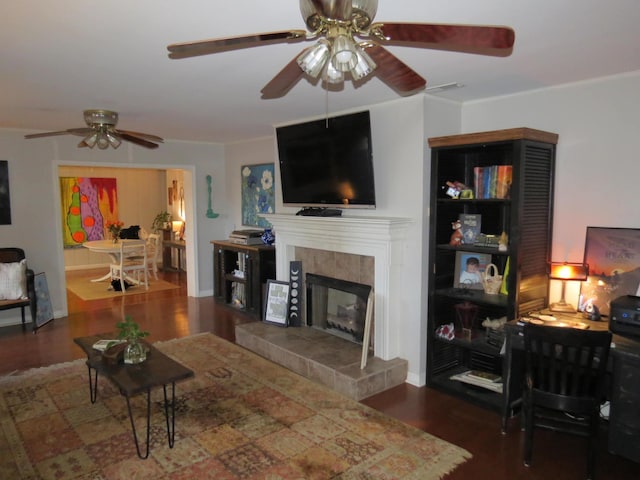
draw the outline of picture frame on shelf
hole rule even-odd
[[[491,254],[465,251],[457,251],[456,255],[454,275],[454,288],[464,288],[478,290],[483,290],[483,286],[482,277],[488,265],[492,263],[492,258]]]
[[[578,310],[583,312],[588,304],[596,305],[602,315],[609,315],[610,302],[621,296],[628,295],[640,296],[640,228],[598,227],[588,226],[586,232],[584,263],[589,265],[589,275],[587,281],[581,283]]]
[[[272,324],[284,327],[288,326],[288,312],[290,289],[290,282],[274,280],[267,280],[266,296],[263,322]]]

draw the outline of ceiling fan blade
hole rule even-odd
[[[168,45],[169,57],[173,59],[178,59],[217,53],[239,49],[278,43],[284,42],[293,43],[306,40],[306,31],[302,30],[284,31],[255,34],[250,35],[181,43]]]
[[[42,133],[32,134],[25,135],[25,139],[41,138],[44,137],[62,135],[69,134],[82,135],[86,135],[93,130],[89,128],[72,128],[74,129],[69,129],[61,131],[46,132]]]
[[[414,47],[435,49],[502,57],[511,55],[515,38],[515,33],[510,27],[435,24],[394,23],[376,23],[371,26],[369,32],[376,40],[385,45],[409,46]]]
[[[67,130],[67,132],[74,135],[85,136],[86,136],[90,134],[95,131],[94,130],[93,128],[84,127],[80,128],[72,128]]]
[[[377,65],[374,74],[389,86],[404,96],[411,95],[425,88],[426,84],[426,80],[382,46],[369,43],[361,44],[361,45]]]
[[[314,6],[317,13],[327,18],[335,20],[346,20],[350,19],[352,12],[352,0],[310,0]]]
[[[117,129],[113,130],[119,135],[127,134],[133,136],[156,142],[164,143],[164,139],[158,136],[146,133],[137,132],[133,131]]]
[[[273,79],[264,86],[261,91],[263,99],[268,99],[279,98],[285,95],[304,75],[304,73],[297,63],[297,55],[293,60],[288,63]]]
[[[117,135],[122,139],[146,148],[153,149],[158,148],[158,145],[142,138],[120,131]]]

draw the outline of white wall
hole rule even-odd
[[[401,260],[404,265],[402,297],[403,311],[400,317],[392,320],[399,331],[399,344],[397,348],[409,362],[409,382],[416,384],[424,383],[426,356],[426,330],[424,324],[426,301],[422,293],[423,283],[423,253],[424,245],[422,234],[426,220],[425,211],[428,195],[428,181],[425,188],[425,169],[430,163],[424,159],[427,152],[424,141],[425,121],[425,96],[419,95],[369,107],[371,114],[372,140],[377,206],[375,210],[345,210],[344,216],[407,217],[413,221],[407,231],[407,244]],[[275,137],[226,146],[227,181],[231,204],[235,205],[229,224],[230,228],[241,228],[240,195],[240,170],[242,165],[274,162],[276,166],[275,172],[276,194],[276,213],[293,214],[299,209],[290,207],[283,207],[276,147]],[[351,112],[332,112],[332,116]],[[300,122],[309,120],[300,118]]]
[[[212,295],[213,287],[211,240],[226,237],[225,222],[206,218],[207,198],[206,174],[212,175],[214,204],[226,206],[226,187],[224,177],[224,149],[221,145],[167,141],[156,150],[149,150],[124,142],[118,150],[90,150],[76,148],[76,138],[66,136],[29,140],[22,138],[26,132],[0,130],[0,158],[9,161],[10,190],[12,213],[12,225],[0,225],[0,245],[5,246],[18,246],[25,250],[30,268],[46,274],[55,317],[59,317],[67,314],[59,199],[58,167],[62,165],[91,165],[115,167],[172,168],[184,169],[193,173],[185,177],[185,191],[192,191],[189,216],[197,220],[188,226],[187,234],[196,240],[193,249],[187,251],[189,275],[193,275],[193,290],[189,294],[195,296]],[[9,310],[0,314],[0,325],[19,323],[19,311]]]
[[[640,130],[640,71],[628,74],[540,90],[524,94],[501,97],[463,105],[463,131],[468,132],[517,127],[531,127],[559,134],[556,161],[555,194],[552,257],[554,261],[583,261],[586,226],[640,228],[640,211],[638,207],[638,181],[640,174],[637,143]],[[577,290],[575,282],[572,291],[567,293],[567,301],[577,306]],[[558,282],[554,282],[551,300],[558,301]]]

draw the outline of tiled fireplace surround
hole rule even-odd
[[[303,274],[310,273],[371,285],[375,293],[372,336],[372,348],[365,369],[360,370],[361,346],[318,330],[306,327],[294,328],[282,328],[258,322],[236,326],[236,339],[238,343],[282,365],[358,400],[379,392],[405,381],[407,372],[407,361],[399,358],[398,338],[393,327],[393,318],[400,311],[399,296],[394,294],[400,287],[407,219],[371,217],[300,217],[292,215],[268,215],[268,220],[272,223],[276,236],[277,279],[289,279],[289,261],[302,260]]]

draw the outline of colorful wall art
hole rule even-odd
[[[267,227],[271,226],[267,220],[258,216],[260,214],[268,214],[275,213],[274,163],[268,164],[241,166],[242,186],[241,190],[242,198],[242,224],[250,226]]]
[[[118,220],[118,210],[116,178],[67,177],[60,177],[61,204],[64,247],[79,246],[86,241],[95,240],[105,239],[105,222]]]

